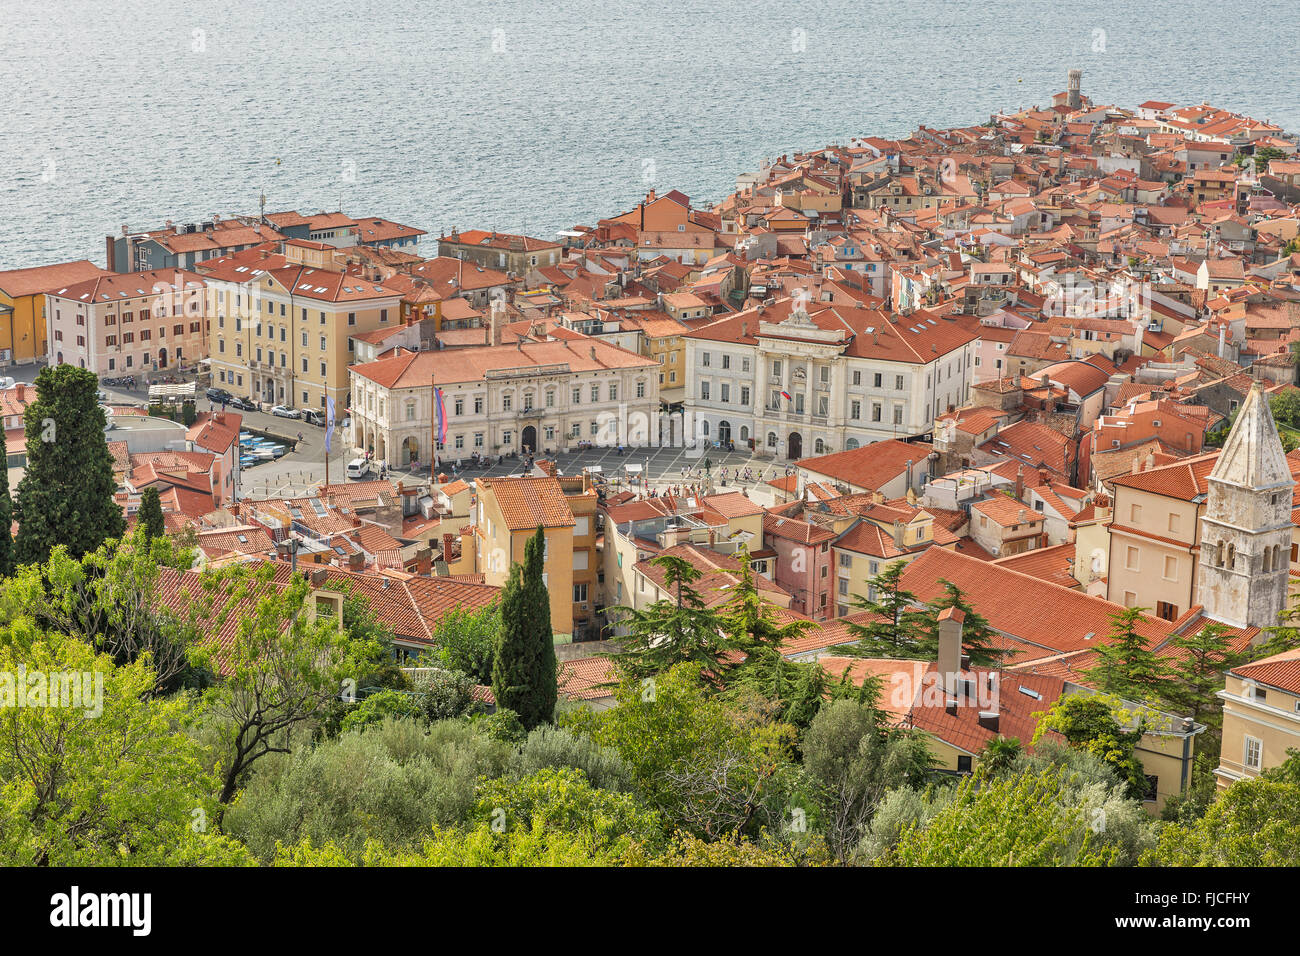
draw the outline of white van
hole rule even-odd
[[[349,479],[359,479],[367,475],[370,470],[370,464],[363,458],[358,458],[348,462],[346,469],[346,474]]]

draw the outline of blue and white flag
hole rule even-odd
[[[330,453],[331,445],[331,438],[335,425],[335,409],[333,397],[327,397],[327,410],[326,423],[325,446],[325,451],[327,455]]]

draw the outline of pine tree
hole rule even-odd
[[[552,720],[557,702],[557,665],[550,619],[550,598],[543,576],[545,545],[544,531],[540,526],[526,544],[523,564],[513,563],[502,597],[502,627],[492,671],[492,684],[497,707],[514,711],[527,731]]]
[[[952,582],[942,578],[938,581],[944,589],[944,594],[927,603],[924,609],[917,614],[917,626],[922,657],[937,660],[938,648],[938,617],[947,608],[956,608],[963,613],[961,642],[963,654],[969,656],[972,667],[999,667],[1013,651],[997,647],[998,635],[986,619],[965,600],[964,593]]]
[[[7,460],[7,448],[3,428],[0,426],[0,466],[0,503],[0,577],[6,577],[13,573],[14,567],[13,543],[11,530],[13,510],[13,504],[9,491]]]
[[[97,401],[98,382],[93,372],[66,364],[43,368],[36,378],[37,399],[25,411],[27,470],[18,487],[15,509],[20,528],[15,542],[15,559],[22,563],[44,563],[54,545],[63,544],[75,559],[98,549],[107,540],[121,537],[126,527],[122,509],[114,498],[115,486],[111,456],[105,438],[105,416]]]
[[[1136,631],[1145,609],[1134,607],[1121,610],[1111,616],[1113,627],[1109,642],[1096,646],[1097,664],[1088,670],[1087,674],[1098,690],[1134,701],[1144,701],[1156,699],[1166,687],[1171,671],[1165,661],[1148,648],[1148,640]]]
[[[162,536],[165,532],[165,525],[159,493],[155,487],[148,487],[142,493],[138,520],[147,539],[151,539]]]
[[[747,548],[742,545],[737,555],[740,566],[735,585],[729,589],[729,597],[717,610],[721,629],[733,645],[748,656],[766,652],[780,653],[787,642],[797,638],[815,625],[810,621],[795,619],[783,624],[776,617],[774,604],[766,599],[759,590]]]
[[[680,556],[665,554],[652,559],[650,563],[664,570],[664,588],[671,596],[654,602],[638,610],[625,606],[610,608],[609,613],[617,628],[623,632],[621,653],[613,656],[621,671],[630,679],[638,680],[663,672],[681,662],[697,663],[712,675],[721,675],[733,665],[728,654],[734,646],[722,633],[717,615],[711,610],[693,585],[702,575],[701,571]]]
[[[1225,685],[1224,672],[1250,660],[1249,652],[1236,652],[1227,627],[1217,622],[1209,622],[1195,634],[1174,636],[1168,643],[1181,652],[1172,667],[1169,678],[1161,688],[1161,699],[1177,713],[1190,716],[1196,721],[1217,729],[1222,720],[1222,706],[1216,695]],[[1198,743],[1198,751],[1204,748]]]
[[[920,642],[922,633],[918,625],[921,620],[913,606],[919,603],[915,595],[901,587],[901,576],[906,564],[902,562],[892,562],[870,581],[868,596],[874,592],[875,597],[856,595],[850,605],[858,612],[867,612],[878,618],[867,623],[847,623],[849,633],[858,638],[858,644],[841,649],[846,653],[853,656],[899,658],[916,658],[924,656]]]

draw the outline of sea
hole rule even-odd
[[[542,236],[628,210],[650,189],[679,189],[702,207],[734,190],[736,174],[758,169],[766,159],[863,135],[906,136],[920,124],[937,127],[983,123],[994,110],[1049,104],[1073,67],[1083,70],[1083,92],[1099,104],[1210,103],[1300,130],[1295,1],[1052,0],[707,0],[566,2],[384,2],[380,0],[165,0],[0,0],[0,270],[80,258],[104,262],[104,235],[259,210],[329,211],[389,218],[429,231],[419,251],[433,255],[436,235],[454,228],[484,228]]]

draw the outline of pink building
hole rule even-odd
[[[182,270],[155,271],[105,275],[47,292],[46,313],[49,364],[73,364],[90,369],[100,376],[145,375],[207,357],[208,327],[206,284],[199,274]]]
[[[834,582],[831,575],[832,551],[830,545],[835,536],[831,530],[799,519],[770,513],[764,517],[763,529],[766,546],[776,551],[775,582],[793,596],[789,608],[818,621],[834,619],[835,615]]]

